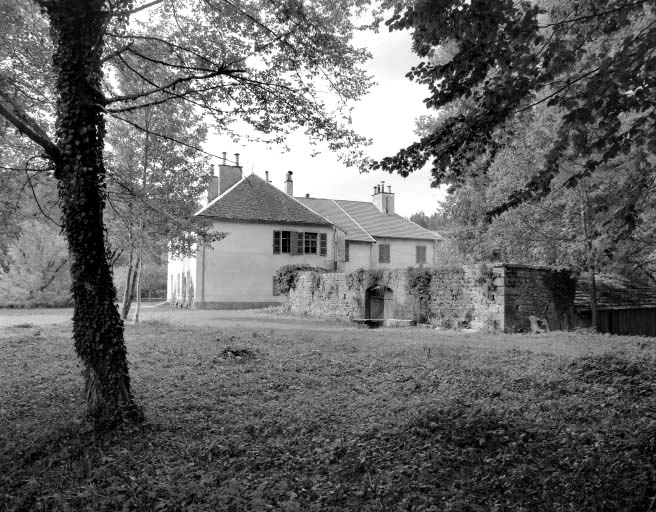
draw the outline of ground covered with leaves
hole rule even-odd
[[[28,324],[5,329],[0,335],[2,382],[0,389],[0,510],[152,510],[337,511],[341,510],[548,511],[656,511],[656,339],[556,333],[536,336],[454,333],[412,328],[371,330],[343,327],[313,331],[264,329],[260,330],[175,327],[161,321],[126,328],[133,386],[148,420],[141,426],[96,436],[77,420],[82,407],[80,373],[67,326],[40,328]]]

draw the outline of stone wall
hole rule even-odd
[[[306,313],[312,316],[353,318],[359,315],[359,307],[356,290],[351,289],[347,282],[347,275],[343,273],[330,273],[320,274],[309,271],[299,272],[295,288],[290,290],[288,302],[291,311],[298,313]]]
[[[464,265],[455,267],[425,267],[421,269],[359,270],[349,274],[335,273],[300,272],[294,289],[289,292],[288,305],[292,312],[324,317],[364,318],[366,290],[373,286],[381,285],[392,289],[392,302],[387,318],[411,320],[420,323],[429,323],[447,328],[460,328],[467,327],[508,332],[526,331],[530,328],[529,315],[547,317],[551,329],[567,329],[572,327],[575,282],[569,272],[543,268],[514,265]]]
[[[546,318],[552,330],[568,330],[574,327],[574,300],[576,288],[576,275],[568,270],[561,270],[544,267],[535,267],[507,264],[496,268],[500,275],[499,285],[496,292],[503,297],[504,309],[504,332],[517,332],[526,331],[530,329],[529,315]]]
[[[430,322],[447,328],[468,327],[480,329],[485,328],[492,330],[504,330],[503,297],[496,293],[496,288],[499,283],[499,270],[481,265],[464,265],[459,267],[439,268],[433,269],[430,287],[429,313],[428,318]]]

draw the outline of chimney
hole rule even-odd
[[[266,182],[270,183],[269,176],[269,171],[265,171],[265,176]]]
[[[293,196],[293,190],[292,171],[288,171],[286,177],[285,186],[285,190],[288,195]]]
[[[394,214],[394,195],[391,191],[391,186],[388,186],[388,191],[385,193],[384,182],[383,180],[380,184],[374,187],[374,193],[372,197],[372,202],[382,213],[387,214]]]
[[[218,193],[219,187],[219,178],[214,175],[214,166],[211,166],[211,173],[209,176],[207,194],[207,202],[209,203],[216,198],[220,194]]]
[[[242,168],[239,164],[239,154],[235,153],[235,161],[236,165],[228,165],[226,159],[226,154],[224,151],[222,154],[223,163],[219,166],[218,187],[218,195],[221,195],[235,184],[242,179]]]

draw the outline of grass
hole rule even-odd
[[[0,335],[3,381],[0,387],[0,510],[152,510],[337,511],[341,510],[550,511],[654,511],[656,492],[656,340],[556,333],[537,336],[499,336],[406,329],[361,330],[348,328],[308,331],[184,328],[154,321],[126,328],[133,384],[138,401],[145,406],[147,422],[142,426],[96,437],[75,419],[81,409],[79,365],[72,349],[69,328],[22,326],[5,329]]]

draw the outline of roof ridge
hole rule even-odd
[[[230,187],[207,204],[195,213],[192,215],[196,216],[200,214],[207,209],[216,203],[220,199],[226,195],[234,189],[238,185],[247,179],[248,177],[244,175],[242,170],[242,178]],[[253,174],[249,175],[253,177]]]
[[[370,233],[345,210],[338,204],[337,200],[332,199],[332,202],[349,218],[365,233],[375,242],[376,242],[376,238]]]

